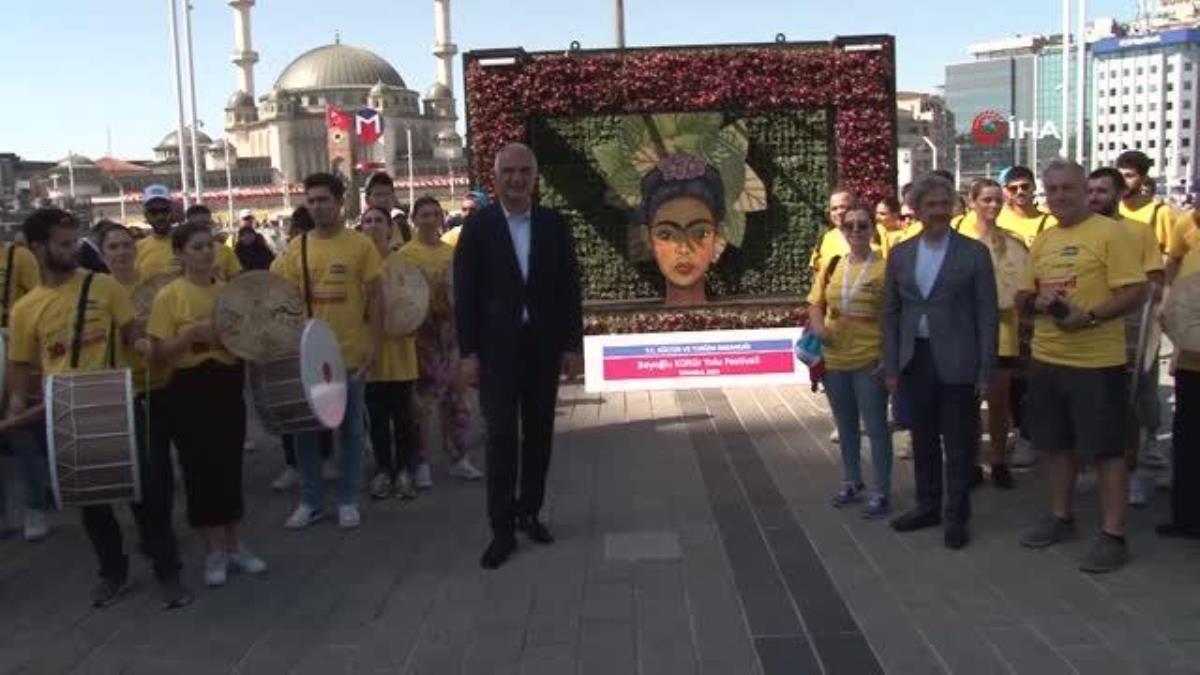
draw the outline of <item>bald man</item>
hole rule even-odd
[[[515,143],[504,147],[495,158],[494,183],[499,202],[474,213],[463,225],[454,260],[454,294],[463,381],[478,388],[487,430],[487,504],[493,539],[481,558],[481,567],[495,570],[516,550],[515,532],[520,529],[535,543],[550,544],[554,538],[539,518],[551,452],[555,405],[560,373],[573,377],[582,372],[582,319],[579,269],[569,225],[559,213],[533,204],[533,192],[537,184],[537,160],[529,147]]]

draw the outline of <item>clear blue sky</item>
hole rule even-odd
[[[58,159],[70,150],[95,157],[106,153],[106,131],[111,130],[113,154],[123,158],[150,158],[152,147],[176,122],[166,0],[54,0],[43,2],[17,2],[5,8],[0,26],[3,104],[0,109],[0,151],[14,151],[29,159]],[[944,64],[968,60],[966,46],[973,42],[1020,33],[1055,32],[1062,22],[1057,0],[1003,0],[995,3],[964,0],[625,0],[627,41],[630,46],[770,41],[779,31],[796,40],[831,38],[839,34],[890,33],[898,36],[899,88],[931,91],[943,82]],[[255,48],[261,55],[256,69],[257,95],[264,94],[287,63],[305,50],[331,42],[338,29],[344,42],[370,49],[392,62],[411,88],[423,93],[434,77],[432,0],[370,0],[354,3],[319,0],[259,0],[253,14]],[[519,45],[531,50],[564,49],[574,39],[588,49],[612,45],[612,0],[452,0],[452,31],[460,50]],[[195,53],[199,115],[211,137],[222,135],[223,105],[235,86],[232,52],[232,11],[224,0],[193,0]],[[1089,15],[1130,19],[1136,8],[1136,0],[1090,0]],[[461,96],[461,71],[456,92]]]

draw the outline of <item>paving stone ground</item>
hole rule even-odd
[[[559,540],[547,548],[523,542],[512,562],[497,572],[481,572],[476,561],[487,539],[482,485],[455,483],[439,472],[435,490],[408,504],[396,500],[366,504],[362,529],[346,533],[327,523],[299,533],[281,528],[296,496],[271,493],[268,484],[282,463],[279,447],[261,433],[247,461],[247,540],[272,566],[265,578],[235,577],[221,590],[200,587],[201,541],[181,524],[187,580],[197,592],[196,604],[178,613],[159,610],[148,565],[135,561],[136,588],[121,603],[104,610],[91,610],[85,599],[94,580],[94,563],[74,513],[55,514],[53,535],[41,543],[0,542],[0,673],[314,673],[623,675],[827,673],[1103,674],[1108,673],[1200,673],[1200,544],[1160,540],[1151,531],[1165,516],[1165,494],[1131,515],[1132,565],[1109,576],[1087,576],[1075,569],[1088,538],[1038,553],[1018,547],[1019,532],[1039,514],[1047,501],[1037,469],[1020,473],[1013,493],[984,487],[975,493],[971,545],[961,553],[944,550],[938,530],[899,536],[882,523],[827,506],[839,480],[838,447],[827,442],[831,426],[825,399],[798,387],[592,395],[572,386],[562,390],[546,517]],[[896,461],[896,508],[912,504],[911,462]],[[1097,522],[1095,494],[1080,496],[1079,520],[1087,531]]]

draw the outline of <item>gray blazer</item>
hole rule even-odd
[[[988,385],[996,359],[998,335],[997,290],[990,253],[985,244],[949,230],[946,255],[928,299],[922,295],[916,280],[916,262],[919,237],[904,242],[891,250],[886,267],[884,315],[884,366],[887,377],[899,377],[913,357],[919,319],[923,313],[927,316],[932,351],[939,376],[944,383]]]

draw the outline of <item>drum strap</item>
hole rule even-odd
[[[70,370],[76,370],[79,364],[88,298],[94,274],[89,272],[84,278],[77,305],[74,328],[71,345],[70,360]]]
[[[827,308],[828,304],[827,298],[828,294],[828,288],[829,284],[837,265],[843,257],[839,255],[836,255],[831,258],[822,278],[822,288],[824,289],[823,298]]]
[[[1038,226],[1036,234],[1041,234],[1045,227],[1047,221],[1049,217],[1049,214],[1044,214],[1041,219]]]
[[[312,318],[313,314],[312,301],[311,284],[309,276],[307,237],[307,232],[301,235],[301,247],[302,287],[308,318]]]
[[[5,279],[3,288],[2,311],[0,311],[0,328],[8,328],[11,291],[14,273],[14,256],[16,248],[16,243],[9,243],[6,255],[6,266]]]

